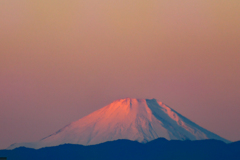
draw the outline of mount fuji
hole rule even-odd
[[[183,116],[163,103],[159,102],[155,99],[140,99],[126,98],[117,100],[106,106],[66,126],[55,133],[48,136],[36,142],[24,143],[16,143],[11,145],[8,149],[14,149],[23,146],[29,148],[33,148],[37,149],[50,146],[57,146],[63,144],[70,144],[93,145],[109,141],[112,141],[120,139],[126,139],[143,143],[151,141],[160,137],[166,138],[168,140],[197,140],[212,139],[224,141],[226,143],[231,142],[201,127]]]

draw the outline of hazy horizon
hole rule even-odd
[[[234,141],[240,140],[240,129],[239,125],[240,117],[240,30],[240,0],[218,1],[185,0],[181,1],[151,0],[147,1],[139,0],[124,0],[120,1],[100,0],[78,1],[48,0],[36,1],[24,0],[20,1],[9,0],[0,2],[0,127],[1,131],[0,138],[0,149],[6,148],[13,143],[36,141],[54,132],[73,121],[77,120],[107,105],[117,99],[128,97],[135,98],[156,98],[199,125],[229,140]]]

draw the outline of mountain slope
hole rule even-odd
[[[29,143],[20,143],[11,145],[9,149],[15,148],[20,146],[24,146],[32,148],[40,148],[48,146],[55,146],[66,143],[88,145],[92,145],[119,139],[127,139],[144,143],[158,138],[163,137],[169,140],[192,140],[213,139],[230,142],[203,128],[192,122],[175,111],[161,102],[158,102],[154,99],[137,99],[127,98],[123,99],[117,100],[110,104],[77,121],[73,122],[51,135],[37,142]]]

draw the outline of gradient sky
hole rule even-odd
[[[76,0],[69,1],[63,0],[43,0],[39,1],[25,0],[0,0],[0,149],[8,147],[11,143],[20,142],[36,141],[56,131],[71,122],[77,120],[117,99],[126,97],[141,98],[154,98],[165,103],[183,115],[205,128],[227,139],[234,141],[240,140],[240,20],[240,0],[184,0],[180,1],[174,0]]]

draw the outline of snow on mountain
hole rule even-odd
[[[221,140],[227,143],[231,142],[199,126],[175,111],[166,105],[153,99],[139,99],[127,98],[114,101],[114,102],[76,121],[71,123],[53,134],[37,142],[27,143],[17,143],[12,145],[7,149],[11,149],[23,146],[36,149],[48,146],[55,146],[66,143],[88,145],[92,145],[119,139],[127,139],[140,142],[145,143],[158,138],[163,137],[169,140],[193,140],[212,139]]]

